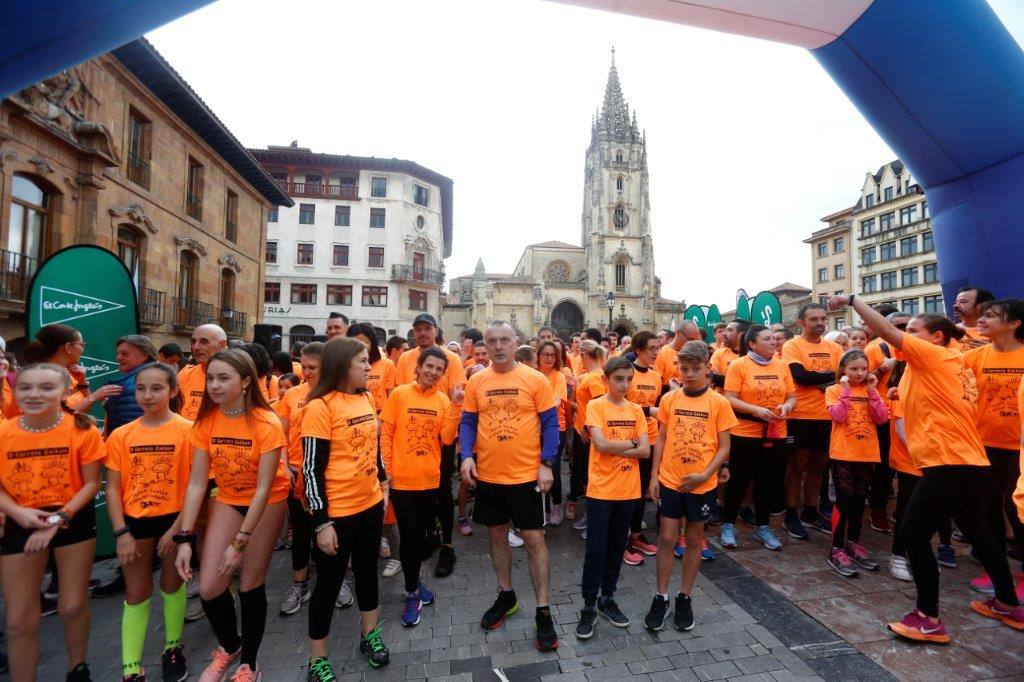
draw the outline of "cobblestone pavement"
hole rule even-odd
[[[893,640],[883,623],[904,614],[913,604],[912,584],[895,582],[885,572],[847,581],[829,572],[823,563],[827,537],[819,534],[806,543],[787,542],[783,552],[773,554],[753,543],[749,529],[739,528],[741,548],[704,563],[694,596],[697,627],[687,634],[669,628],[657,634],[645,632],[642,622],[655,588],[653,559],[638,567],[623,566],[617,601],[634,623],[623,631],[600,619],[593,639],[581,643],[573,634],[581,602],[579,582],[584,544],[568,521],[550,531],[552,609],[561,638],[558,652],[538,653],[533,644],[534,601],[523,549],[515,549],[514,578],[522,609],[495,632],[482,632],[478,620],[493,598],[495,585],[482,528],[469,538],[455,538],[459,559],[452,577],[433,579],[433,560],[426,583],[438,593],[436,604],[425,608],[420,625],[409,630],[399,625],[401,578],[381,579],[384,638],[393,655],[389,667],[371,672],[357,649],[357,611],[353,608],[334,612],[330,653],[341,680],[464,679],[512,679],[590,680],[624,678],[643,680],[864,680],[903,679],[954,680],[1020,677],[1024,666],[1024,636],[968,610],[966,581],[977,571],[964,556],[959,569],[942,573],[944,616],[956,643],[947,647],[914,647]],[[287,618],[277,614],[277,606],[290,577],[288,552],[276,552],[269,579],[270,615],[259,658],[267,682],[305,680],[307,609]],[[93,624],[89,658],[96,681],[120,680],[120,598],[92,599]],[[66,660],[57,616],[43,622],[41,680],[63,680]],[[195,680],[215,643],[206,620],[186,625],[184,644]],[[158,680],[162,619],[158,598],[153,605],[143,661]],[[877,549],[889,539],[866,529],[867,539]],[[97,565],[96,575],[105,579],[111,575],[111,561]]]

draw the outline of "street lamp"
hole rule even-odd
[[[608,331],[611,332],[612,322],[612,316],[615,300],[614,292],[610,291],[607,294],[607,299],[606,299],[608,311]]]

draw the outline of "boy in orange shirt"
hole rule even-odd
[[[690,341],[685,344],[678,354],[681,387],[663,395],[658,411],[659,435],[654,449],[653,472],[649,493],[661,506],[661,525],[657,556],[657,592],[645,620],[645,627],[653,632],[663,629],[669,610],[668,586],[674,560],[674,552],[682,520],[686,518],[685,538],[688,547],[699,548],[704,537],[705,523],[716,503],[719,476],[727,480],[729,469],[722,469],[729,456],[730,431],[738,422],[727,399],[709,388],[708,346],[701,341]],[[693,551],[683,554],[680,587],[675,600],[674,627],[682,632],[694,628],[691,593],[701,561],[700,552]]]

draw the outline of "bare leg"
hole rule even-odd
[[[36,678],[36,669],[38,661],[38,629],[40,617],[40,601],[39,586],[48,558],[48,550],[34,554],[15,554],[4,556],[0,559],[4,578],[2,587],[6,610],[6,633],[12,681],[17,682],[33,682]]]
[[[508,544],[508,532],[511,524],[506,523],[501,525],[489,527],[489,537],[490,555],[499,586],[502,590],[512,590],[512,585],[511,567],[512,557],[511,549]]]
[[[527,549],[529,569],[538,607],[549,606],[549,555],[542,529],[535,530],[524,530],[521,534]],[[508,549],[506,537],[506,550]]]
[[[95,551],[96,539],[91,539],[53,550],[60,577],[60,592],[58,598],[58,611],[63,624],[64,636],[68,654],[69,670],[86,661],[86,656],[91,620],[88,589]],[[151,561],[151,555],[144,555],[140,560]]]
[[[704,536],[705,522],[687,522],[685,531],[686,543],[688,551],[684,553],[682,560],[681,573],[680,591],[687,595],[691,594],[701,562],[700,552],[701,542]]]
[[[674,563],[674,551],[680,531],[681,520],[668,518],[663,515],[661,519],[661,527],[659,535],[656,563],[657,569],[656,586],[659,594],[666,594]],[[695,554],[691,550],[688,554]]]

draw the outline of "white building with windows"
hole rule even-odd
[[[294,143],[290,146],[249,150],[294,201],[296,205],[269,213],[264,290],[264,321],[282,336],[283,346],[323,333],[329,312],[342,312],[353,321],[372,323],[379,338],[408,334],[415,316],[425,311],[438,317],[444,278],[444,260],[452,250],[452,180],[411,161],[315,153]]]

